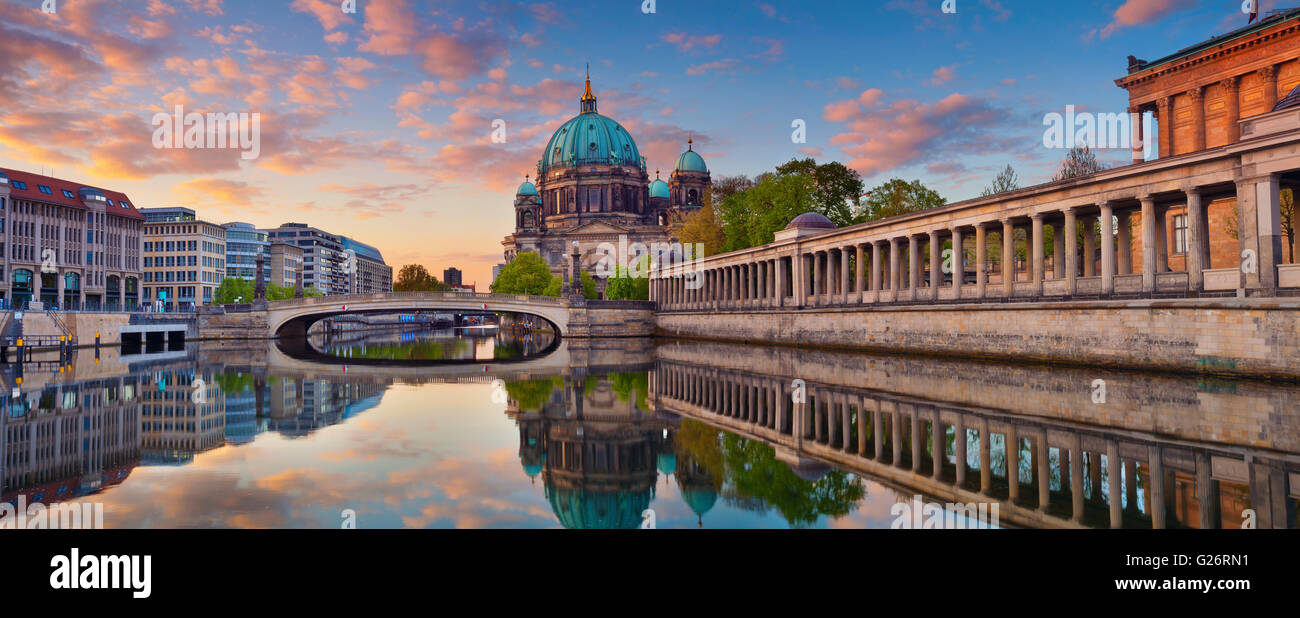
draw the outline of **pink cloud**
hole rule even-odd
[[[1145,24],[1156,21],[1180,9],[1195,5],[1195,0],[1126,0],[1114,13],[1111,22],[1100,31],[1101,38],[1106,38],[1121,28]]]

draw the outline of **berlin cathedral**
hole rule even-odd
[[[562,273],[576,241],[581,255],[579,266],[588,272],[601,257],[595,248],[602,243],[618,244],[621,236],[626,236],[628,243],[674,243],[671,227],[676,222],[700,208],[712,182],[704,159],[693,150],[693,142],[679,157],[666,183],[658,175],[651,181],[647,164],[632,136],[617,121],[599,114],[589,75],[580,102],[580,113],[560,126],[549,141],[537,164],[536,185],[527,179],[518,189],[514,204],[516,231],[503,240],[505,261],[510,262],[519,252],[534,252],[542,256],[556,275]]]

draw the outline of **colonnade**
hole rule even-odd
[[[1282,263],[1278,174],[1235,182],[1240,222],[1241,261],[1212,265],[1207,207],[1212,199],[1234,195],[1226,186],[1191,186],[1172,191],[1017,211],[985,219],[961,217],[961,212],[921,213],[905,226],[864,224],[692,262],[652,274],[651,298],[665,311],[741,310],[892,303],[977,302],[987,299],[1056,299],[1225,294],[1245,289],[1253,295],[1273,295],[1279,287],[1300,286],[1300,269]],[[1171,244],[1166,224],[1170,208],[1186,209],[1187,225],[1178,249],[1186,253],[1186,270],[1175,272],[1170,269]],[[1023,230],[1026,244],[1020,268],[1016,249],[1018,230]],[[1053,229],[1049,262],[1046,229]],[[1141,242],[1141,255],[1134,257],[1134,241]],[[998,234],[997,247],[991,244],[990,234]]]

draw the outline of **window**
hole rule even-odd
[[[1187,254],[1187,233],[1188,229],[1187,222],[1187,216],[1184,214],[1174,216],[1175,253],[1180,254]]]
[[[75,199],[76,195],[69,190],[63,188],[62,193],[63,195],[68,198]]]
[[[18,189],[25,190],[27,189],[27,185],[24,181],[16,180],[11,181],[12,186]]]

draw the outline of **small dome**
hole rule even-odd
[[[658,471],[666,476],[670,476],[676,473],[676,456],[672,453],[663,453],[658,455],[657,460],[657,467]]]
[[[676,171],[695,172],[707,173],[708,169],[702,157],[691,149],[681,154],[675,167]]]
[[[517,192],[517,196],[538,196],[539,194],[537,187],[533,183],[526,181],[520,185]]]
[[[1300,106],[1300,84],[1289,93],[1276,104],[1272,111],[1278,111],[1295,107]]]
[[[814,212],[808,212],[795,217],[788,225],[785,229],[809,228],[814,229],[834,229],[838,227],[835,224],[822,214]]]
[[[660,179],[657,179],[649,185],[649,198],[670,198],[670,189],[667,183]]]

